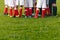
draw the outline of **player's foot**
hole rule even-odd
[[[41,16],[39,13],[38,16]]]
[[[19,15],[15,16],[18,17],[19,17]]]
[[[25,18],[28,18],[28,16],[25,16]]]
[[[29,18],[32,18],[32,16],[29,16]]]
[[[8,15],[8,13],[4,13],[4,15]]]
[[[56,16],[58,16],[57,14]]]
[[[17,16],[12,16],[15,18]]]
[[[34,14],[36,13],[32,13],[32,16],[36,15]]]
[[[19,15],[19,17],[23,17],[21,16]]]
[[[9,16],[12,17],[14,16]]]
[[[9,17],[9,14],[8,15]]]
[[[34,18],[39,18],[36,16],[34,16]]]

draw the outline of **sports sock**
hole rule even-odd
[[[38,18],[39,9],[37,8],[36,7],[36,12],[34,18]]]
[[[8,7],[6,6],[5,5],[4,12],[5,15],[8,14]]]
[[[15,6],[14,11],[14,16],[18,16],[19,15],[18,10]]]
[[[42,9],[42,18],[44,18],[46,10],[43,8]]]
[[[32,16],[32,8],[29,8],[29,16]]]
[[[13,11],[11,6],[10,9],[10,16],[13,16]]]
[[[25,16],[29,16],[29,8],[25,8]]]

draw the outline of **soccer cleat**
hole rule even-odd
[[[8,16],[10,16],[9,13]]]
[[[32,18],[32,16],[29,16],[29,18]]]
[[[4,15],[8,15],[8,13],[4,13]]]
[[[28,16],[25,16],[25,18],[28,18]]]
[[[34,18],[38,18],[36,15]]]
[[[38,14],[39,18],[41,15],[42,14]]]
[[[9,16],[12,17],[14,16]]]
[[[19,15],[15,16],[18,17],[19,17]]]

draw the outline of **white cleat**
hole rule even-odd
[[[19,15],[15,16],[18,17],[19,17]]]
[[[29,18],[32,18],[32,16],[29,16]]]
[[[26,15],[25,18],[28,18]]]
[[[14,16],[9,16],[12,17]]]

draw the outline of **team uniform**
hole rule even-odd
[[[32,15],[32,10],[33,4],[33,0],[25,0],[25,5],[24,3],[25,11],[25,17],[31,17]]]
[[[37,7],[36,5],[37,9],[36,7],[36,13],[34,17],[34,18],[38,18],[39,8],[42,8],[42,18],[44,18],[44,15],[46,11],[47,6],[46,5],[46,0],[37,0]]]
[[[8,13],[8,0],[4,0],[5,7],[4,10],[4,15],[7,15]]]
[[[8,3],[9,8],[10,7],[14,7],[14,0],[9,0]]]

